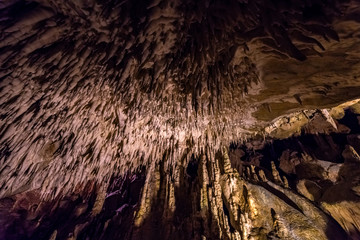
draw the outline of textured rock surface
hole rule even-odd
[[[238,169],[243,169],[253,162],[252,158],[255,158],[259,163],[256,167],[265,171],[265,175],[274,182],[280,185],[286,185],[280,181],[285,176],[288,181],[289,188],[294,191],[310,200],[313,204],[321,209],[339,223],[351,238],[349,239],[356,239],[360,238],[359,223],[360,216],[359,211],[360,204],[359,185],[359,177],[360,165],[358,160],[359,156],[355,149],[359,148],[359,144],[356,140],[359,135],[359,124],[357,120],[357,113],[350,107],[351,112],[346,109],[342,119],[333,120],[338,127],[341,123],[350,130],[345,132],[339,129],[332,128],[330,132],[324,133],[323,125],[327,122],[324,117],[322,122],[318,121],[318,125],[311,121],[303,125],[300,132],[304,134],[295,133],[293,137],[281,140],[279,139],[265,140],[261,148],[258,147],[258,140],[251,144],[252,140],[245,145],[240,146],[241,152],[243,152],[240,163],[237,157],[232,158],[233,165]],[[316,132],[316,125],[320,131],[316,134],[310,134],[305,132]],[[294,122],[294,128],[298,128],[298,124]],[[278,133],[283,133],[280,126]],[[239,151],[237,147],[233,151]]]
[[[153,239],[157,238],[170,239],[344,239],[348,236],[359,238],[359,135],[360,59],[360,4],[357,0],[291,1],[204,0],[195,2],[190,0],[102,1],[6,0],[0,2],[0,222],[0,238],[9,239]],[[279,153],[274,149],[264,155],[270,141],[295,136],[310,138],[322,148],[314,149],[300,144],[296,151],[289,146]],[[227,156],[229,145],[238,147]],[[341,137],[342,143],[333,139],[332,134]],[[332,201],[335,191],[343,193]],[[346,116],[346,111],[352,112],[351,119]]]

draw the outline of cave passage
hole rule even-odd
[[[209,240],[213,239],[248,240],[280,239],[323,240],[360,239],[360,2],[356,0],[178,0],[85,0],[71,1],[49,0],[1,0],[0,5],[0,240],[73,240],[122,239],[126,240],[149,239]]]

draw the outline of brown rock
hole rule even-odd
[[[284,150],[279,160],[280,161],[279,168],[283,171],[288,174],[293,174],[297,171],[295,171],[295,167],[299,164],[300,164],[301,160],[295,155],[297,154],[296,152],[292,152],[289,150]]]
[[[307,198],[312,201],[318,201],[320,198],[322,194],[322,190],[320,186],[314,182],[309,180],[303,179],[299,181],[296,186],[297,187],[297,191]]]
[[[351,135],[347,135],[347,142],[354,148],[356,152],[360,152],[360,135],[356,134],[349,134]]]
[[[313,161],[309,162],[303,162],[297,165],[296,168],[296,173],[298,178],[301,179],[326,179],[327,176],[326,173],[325,169],[320,165],[315,162],[316,161]]]
[[[343,158],[345,159],[345,163],[352,163],[350,162],[360,163],[360,157],[353,147],[349,145],[346,145],[345,149],[342,153]]]

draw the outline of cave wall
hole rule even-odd
[[[1,54],[0,111],[0,144],[1,164],[0,195],[5,197],[27,190],[41,189],[43,197],[49,199],[74,190],[80,181],[83,185],[89,179],[108,183],[113,172],[124,173],[129,169],[136,171],[141,165],[149,166],[152,161],[160,161],[165,153],[170,150],[169,165],[175,166],[188,150],[187,161],[192,154],[200,155],[207,145],[215,152],[222,146],[254,135],[275,118],[302,109],[325,108],[358,98],[359,55],[359,5],[357,1],[250,1],[141,1],[81,1],[77,2],[51,1],[19,1],[2,1],[0,6],[1,20],[0,50]]]

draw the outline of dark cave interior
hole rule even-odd
[[[70,1],[48,0],[2,0],[0,4],[0,240],[151,239],[207,240],[216,239],[246,240],[285,239],[327,240],[360,239],[360,2],[356,0],[145,0],[86,0]]]

